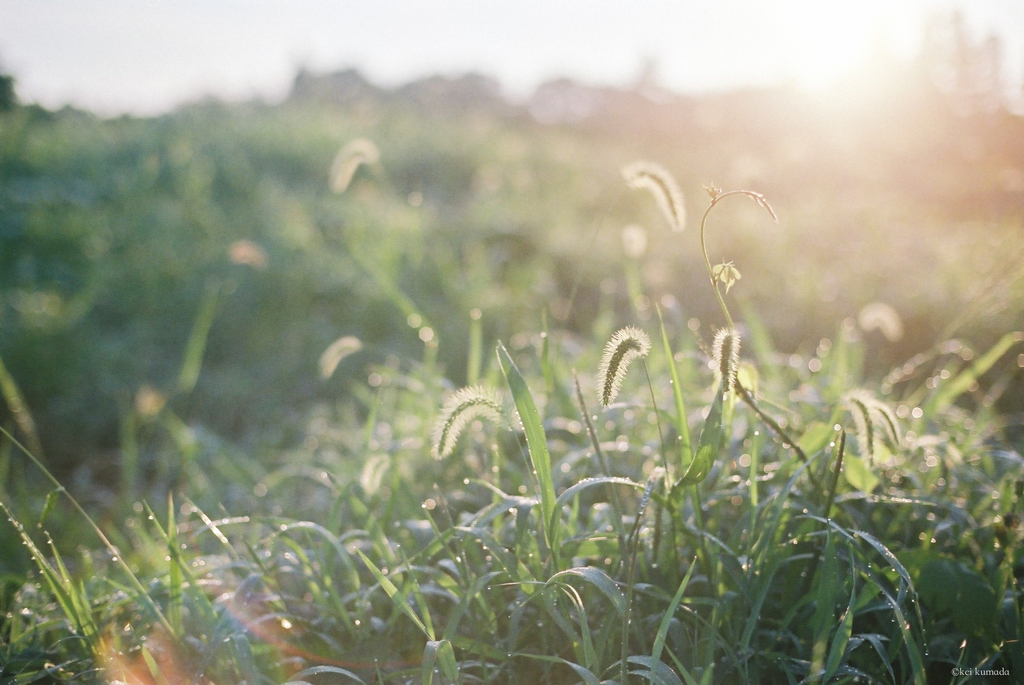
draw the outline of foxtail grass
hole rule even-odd
[[[332,376],[340,362],[348,356],[362,349],[362,344],[360,340],[354,336],[347,335],[339,338],[329,345],[321,355],[318,364],[321,378],[326,380]]]
[[[632,326],[628,326],[616,332],[606,344],[599,366],[597,378],[597,385],[599,393],[599,400],[602,406],[608,407],[617,396],[629,366],[634,359],[646,357],[651,348],[651,342],[647,334],[641,329]]]
[[[329,177],[331,190],[336,193],[342,193],[348,188],[360,166],[374,164],[378,162],[380,158],[379,150],[373,142],[365,138],[355,138],[349,142],[339,151],[332,164]]]
[[[713,362],[716,372],[720,375],[727,393],[733,392],[736,382],[739,364],[739,355],[741,338],[739,332],[734,329],[720,329],[715,335],[713,345]]]
[[[439,459],[449,456],[454,450],[456,442],[463,431],[474,419],[486,419],[496,423],[500,422],[503,412],[500,400],[490,391],[478,386],[474,386],[461,389],[448,398],[444,404],[435,426],[433,437],[433,455]]]
[[[856,389],[846,394],[845,401],[846,405],[853,417],[861,456],[867,458],[872,464],[882,442],[886,441],[897,447],[901,440],[898,419],[894,411],[885,403],[879,400],[866,390]]]
[[[637,161],[623,168],[622,173],[629,187],[648,190],[654,197],[659,207],[674,232],[680,232],[684,230],[686,223],[686,214],[684,198],[674,178],[663,166],[647,161]]]

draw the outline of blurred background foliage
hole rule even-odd
[[[873,301],[893,306],[904,324],[898,341],[871,331],[868,363],[878,377],[903,360],[954,335],[984,347],[1006,331],[1023,327],[1024,119],[1013,110],[1000,74],[998,44],[971,41],[953,19],[935,20],[918,60],[903,64],[879,52],[871,66],[828,92],[783,88],[684,96],[664,91],[649,77],[628,88],[593,87],[562,79],[542,85],[525,103],[506,100],[498,84],[484,76],[432,77],[391,89],[375,86],[353,70],[327,74],[299,72],[290,95],[282,104],[199,102],[155,118],[101,118],[72,108],[54,112],[16,103],[14,79],[0,77],[0,358],[35,419],[44,451],[61,473],[84,468],[92,480],[115,466],[124,444],[124,416],[166,401],[185,424],[248,449],[288,447],[301,440],[309,412],[364,387],[370,367],[396,358],[437,358],[454,385],[464,384],[471,311],[481,310],[486,342],[540,329],[545,309],[552,327],[588,337],[602,316],[650,318],[655,301],[685,318],[717,321],[699,255],[696,231],[707,198],[701,186],[754,189],[768,196],[781,220],[767,227],[756,205],[724,207],[708,229],[713,262],[727,255],[743,274],[732,294],[758,311],[782,351],[808,350]],[[688,232],[673,235],[642,195],[625,189],[618,170],[636,157],[659,161],[679,178],[690,212]],[[379,147],[380,162],[360,168],[344,194],[330,192],[327,173],[339,148],[360,136]],[[645,216],[646,255],[638,289],[622,266],[622,227]],[[319,354],[341,335],[356,335],[365,346],[325,382],[316,373]],[[1022,407],[1020,382],[1004,399],[1007,413]],[[15,427],[9,392],[0,406],[0,421]],[[1019,359],[1010,357],[1001,375],[1020,381]]]

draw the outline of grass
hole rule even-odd
[[[638,114],[652,129],[600,116],[575,126],[549,126],[484,109],[450,112],[373,98],[349,107],[297,100],[280,105],[194,106],[158,119],[101,121],[81,112],[15,107],[0,116],[0,394],[11,415],[0,427],[0,501],[10,522],[0,526],[0,682],[257,683],[656,683],[967,682],[977,670],[1024,678],[1021,525],[1024,492],[1019,427],[1021,349],[1019,211],[1010,188],[1023,121],[1005,111],[962,118],[928,92],[907,88],[906,119],[881,128],[868,108],[816,123],[811,102],[770,103],[757,93],[654,106]],[[638,153],[686,162],[678,184],[666,167],[646,162],[618,170]]]
[[[749,682],[957,682],[953,668],[1024,672],[1019,535],[1022,459],[1003,441],[996,403],[1005,386],[996,382],[978,402],[976,382],[1023,340],[1016,332],[977,354],[959,343],[901,367],[877,390],[864,375],[864,334],[848,323],[806,355],[780,355],[751,308],[737,327],[725,301],[736,279],[707,259],[704,225],[716,203],[734,193],[714,190],[698,236],[707,272],[726,325],[710,351],[703,330],[670,301],[658,309],[661,347],[652,350],[647,333],[630,327],[613,336],[599,365],[600,348],[557,329],[496,343],[496,357],[471,356],[466,375],[482,387],[455,393],[437,362],[438,347],[462,343],[422,334],[423,360],[391,359],[372,369],[367,385],[353,389],[354,402],[310,419],[302,447],[258,461],[180,423],[166,403],[127,408],[125,439],[136,445],[146,426],[162,426],[171,439],[167,508],[125,499],[112,510],[118,518],[97,522],[6,429],[6,445],[20,450],[56,487],[36,515],[28,492],[6,513],[36,570],[8,580],[0,671],[11,683],[77,679],[148,683],[201,682],[554,682],[744,683]],[[194,388],[220,290],[211,284],[195,319],[180,372],[178,393]],[[49,542],[50,526],[69,524],[85,531],[76,548]],[[625,366],[639,355],[646,383]],[[479,325],[472,324],[471,345],[485,347]],[[766,208],[761,195],[740,190]]]

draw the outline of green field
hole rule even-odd
[[[0,499],[8,519],[0,529],[0,683],[74,681],[116,683],[585,683],[1016,682],[1024,678],[1024,564],[1019,523],[1024,496],[1024,120],[984,92],[936,88],[924,62],[829,95],[782,88],[684,97],[648,88],[610,89],[554,81],[524,104],[505,101],[486,77],[430,78],[388,91],[351,72],[323,76],[302,72],[282,104],[199,102],[155,118],[113,118],[0,102]],[[664,167],[630,187],[622,171],[638,159]],[[666,216],[664,185],[680,186]]]

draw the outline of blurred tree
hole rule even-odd
[[[971,36],[963,16],[960,12],[954,11],[947,14],[938,14],[932,17],[926,26],[924,41],[921,54],[933,83],[937,89],[946,94],[954,111],[963,116],[984,112],[993,112],[1001,108],[1006,100],[1002,78],[1002,44],[1000,38],[991,34],[977,42]]]
[[[16,98],[14,86],[15,81],[14,76],[0,72],[0,111],[6,111],[13,108],[16,103]]]

